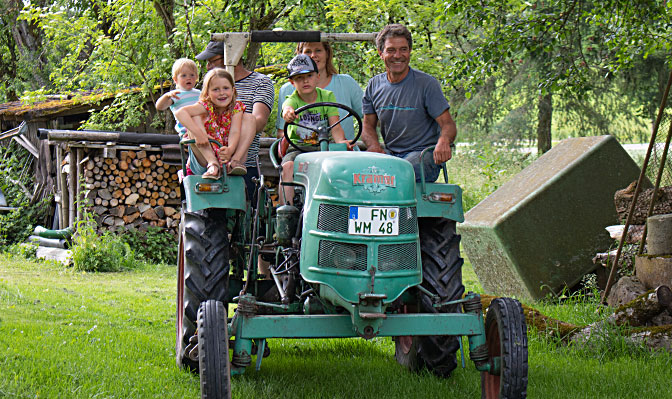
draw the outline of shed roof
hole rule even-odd
[[[56,95],[47,95],[45,100],[34,102],[16,101],[0,104],[0,119],[11,120],[23,120],[46,119],[49,117],[76,114],[86,112],[92,108],[99,108],[110,103],[116,96],[133,92],[141,92],[142,88],[138,87],[134,87],[114,92],[92,91],[79,92],[74,94]],[[170,88],[170,81],[163,84],[163,88]],[[160,90],[162,87],[157,85],[154,90]]]

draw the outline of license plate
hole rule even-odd
[[[371,236],[394,236],[398,235],[399,207],[379,207],[349,206],[348,234]]]

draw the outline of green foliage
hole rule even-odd
[[[5,214],[0,214],[0,249],[5,246],[23,242],[31,235],[35,226],[39,224],[44,224],[45,220],[50,208],[49,204],[52,199],[48,198],[41,202],[36,204],[31,204],[27,202],[23,203],[17,209]]]
[[[77,222],[76,234],[73,241],[72,254],[72,260],[74,269],[79,271],[94,272],[115,272],[134,269],[140,266],[133,251],[127,243],[120,237],[108,232],[99,235],[96,230],[96,226],[90,215],[86,215],[82,220]]]
[[[529,153],[513,150],[503,147],[498,147],[490,145],[479,144],[467,147],[458,147],[455,155],[447,164],[450,183],[458,184],[463,190],[463,204],[465,212],[472,208],[532,162],[532,158]]]
[[[109,130],[126,131],[130,128],[141,125],[146,122],[146,118],[148,112],[145,106],[145,100],[147,97],[148,93],[126,92],[119,92],[116,96],[112,104],[104,107],[99,111],[91,115],[91,116],[82,127],[83,129],[98,130]]]
[[[19,243],[10,245],[5,248],[5,252],[10,255],[24,259],[31,260],[37,260],[36,256],[38,245],[34,243]]]
[[[175,238],[166,230],[156,227],[151,227],[145,232],[133,229],[121,234],[121,239],[128,244],[138,259],[151,263],[176,264],[177,260],[177,243]]]

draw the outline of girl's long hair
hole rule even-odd
[[[330,76],[339,73],[333,64],[333,49],[331,45],[327,42],[316,42],[322,45],[325,51],[327,56],[326,61],[326,65],[325,65],[327,76]],[[311,42],[298,42],[296,49],[296,54],[302,54],[304,48],[306,44]]]
[[[212,102],[208,94],[210,87],[212,79],[216,77],[221,78],[227,79],[232,86],[232,99],[229,105],[224,111],[227,112],[232,112],[235,106],[236,101],[237,97],[237,92],[235,87],[235,83],[233,78],[229,72],[222,68],[215,68],[209,71],[208,71],[204,78],[203,86],[199,98],[201,101],[213,103]]]

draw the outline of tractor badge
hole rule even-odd
[[[382,192],[388,187],[396,187],[395,176],[386,174],[383,170],[375,166],[372,166],[365,169],[363,173],[353,173],[353,186],[362,185],[364,189],[374,194]]]

